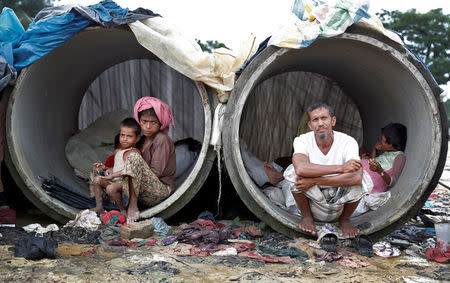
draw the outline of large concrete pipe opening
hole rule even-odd
[[[141,96],[152,95],[166,101],[173,111],[176,125],[168,134],[175,140],[191,137],[198,139],[202,144],[198,157],[185,175],[176,180],[177,189],[170,197],[155,207],[145,209],[141,213],[142,217],[158,216],[169,217],[183,207],[197,192],[208,175],[215,157],[209,146],[211,126],[211,99],[203,84],[196,83],[167,66],[137,42],[132,32],[125,28],[104,29],[96,27],[87,29],[79,33],[63,45],[31,65],[22,72],[10,97],[7,113],[7,143],[9,152],[7,160],[7,164],[15,180],[26,196],[39,208],[54,219],[62,222],[74,217],[78,210],[48,195],[42,188],[37,176],[46,176],[52,174],[81,193],[89,195],[88,185],[74,174],[74,169],[66,159],[65,148],[70,137],[80,128],[84,128],[101,115],[111,110],[126,109],[131,115],[134,102]],[[117,90],[117,80],[121,83]],[[130,68],[137,65],[138,69]]]
[[[391,122],[400,122],[408,127],[408,138],[406,149],[407,161],[398,182],[391,190],[391,198],[382,208],[351,218],[354,224],[363,227],[362,232],[378,236],[388,233],[416,214],[437,184],[445,163],[448,143],[446,114],[439,97],[440,90],[430,75],[415,57],[403,47],[378,34],[360,27],[353,27],[338,37],[317,40],[309,47],[298,50],[284,49],[270,46],[256,57],[241,75],[230,97],[224,122],[223,141],[226,166],[234,185],[240,196],[253,213],[278,231],[291,236],[301,233],[297,226],[301,218],[278,207],[265,196],[246,170],[239,144],[245,142],[250,152],[262,161],[270,161],[279,156],[292,156],[292,142],[298,131],[298,127],[308,105],[315,100],[324,100],[336,106],[337,125],[335,129],[352,135],[365,147],[370,149],[381,137],[381,127]],[[325,90],[316,83],[325,86]]]

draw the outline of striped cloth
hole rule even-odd
[[[362,185],[346,187],[331,187],[321,188],[318,186],[314,186],[304,193],[310,201],[311,211],[315,220],[325,222],[333,222],[337,220],[342,213],[345,204],[359,201],[363,196],[369,194],[373,186],[373,184],[367,172],[363,171],[363,176]],[[292,193],[299,193],[293,185]]]

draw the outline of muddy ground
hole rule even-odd
[[[249,238],[257,245],[269,237],[276,244],[297,248],[307,253],[308,257],[293,258],[293,264],[271,263],[240,256],[215,256],[211,255],[207,257],[180,255],[180,250],[189,248],[186,244],[176,243],[168,246],[116,247],[104,244],[92,245],[69,243],[59,243],[56,259],[29,260],[14,257],[14,245],[0,245],[0,282],[7,282],[301,282],[428,282],[450,282],[450,265],[436,263],[425,258],[424,250],[405,249],[400,257],[384,258],[377,256],[368,258],[341,249],[340,252],[346,254],[345,259],[337,262],[317,261],[312,252],[319,247],[315,240],[302,238],[289,239],[269,229],[264,229],[264,238]],[[29,203],[24,207],[18,206],[16,223],[19,227],[32,223],[39,223],[44,226],[54,222],[35,208],[29,209]],[[183,216],[167,221],[172,225],[193,221],[198,213],[194,208],[195,204],[182,211]],[[232,207],[234,211],[224,211],[219,213],[225,218],[240,215],[251,214],[239,204]],[[450,185],[450,168],[446,167],[441,180]],[[409,223],[416,225],[420,224],[417,219]],[[231,202],[235,202],[236,198],[231,198]],[[159,239],[154,234],[153,239]],[[446,189],[440,187],[441,191]]]
[[[165,247],[138,247],[134,248],[114,247],[102,245],[87,245],[64,243],[59,245],[57,258],[34,261],[21,258],[15,258],[9,246],[0,246],[0,277],[3,282],[233,282],[297,282],[301,281],[322,282],[326,281],[341,282],[421,282],[446,281],[450,280],[450,273],[448,265],[431,262],[421,257],[409,255],[404,255],[394,258],[383,258],[379,257],[361,258],[361,263],[368,266],[351,268],[335,263],[316,262],[312,254],[313,247],[309,246],[315,242],[301,239],[291,244],[309,253],[309,260],[295,260],[295,264],[277,264],[236,256],[212,256],[206,257],[173,255],[169,250],[177,249],[177,245]]]

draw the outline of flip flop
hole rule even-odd
[[[373,250],[373,243],[371,239],[366,235],[358,235],[357,237],[353,239],[352,244],[353,242],[353,247],[357,249],[359,253],[359,254],[364,256],[369,257],[373,256],[374,251]]]
[[[450,252],[443,252],[439,249],[435,248],[431,248],[426,251],[426,255],[428,259],[441,263],[447,263],[450,259]]]
[[[326,234],[321,238],[319,242],[322,249],[328,252],[337,252],[338,239],[336,235],[332,233],[327,233],[329,234]]]
[[[391,246],[388,242],[378,242],[373,245],[373,250],[376,255],[383,257],[393,257],[398,256],[401,254],[400,250],[396,248]]]

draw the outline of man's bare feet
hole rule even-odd
[[[345,238],[354,238],[359,234],[360,230],[352,225],[351,224],[349,219],[342,219],[344,220],[339,220],[340,227],[342,231]]]
[[[105,210],[103,206],[99,207],[97,206],[91,209],[90,210],[90,211],[97,212],[101,212]]]
[[[302,216],[302,219],[300,223],[299,224],[299,228],[303,231],[310,233],[313,235],[316,235],[316,229],[314,221],[312,217],[306,217]]]
[[[139,211],[137,205],[131,205],[131,203],[128,207],[127,214],[127,224],[129,224],[137,221],[139,217]]]
[[[274,167],[274,166],[266,162],[264,164],[264,170],[267,175],[269,179],[269,182],[274,185],[284,179],[283,174],[282,172],[278,172]]]

